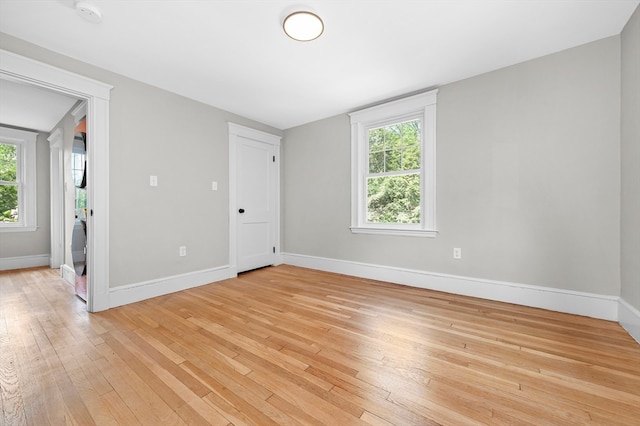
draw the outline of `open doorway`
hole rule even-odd
[[[0,269],[13,269],[48,265],[52,268],[60,268],[64,262],[64,194],[63,187],[64,173],[63,166],[64,150],[71,150],[70,139],[65,145],[63,124],[66,116],[72,117],[70,111],[80,102],[78,98],[15,80],[0,79],[0,122],[3,138],[0,148],[4,154],[0,160],[0,230],[3,238],[0,244]],[[72,129],[69,123],[68,136]]]
[[[92,312],[109,309],[108,225],[108,116],[110,91],[112,87],[104,83],[21,56],[4,50],[0,50],[0,79],[9,80],[50,90],[85,100],[87,104],[87,149],[86,153],[87,171],[87,180],[92,183],[86,194],[88,218],[87,223],[86,260],[92,267],[87,270],[87,309]]]
[[[3,135],[1,149],[13,148],[13,156],[1,155],[0,215],[3,240],[0,246],[0,257],[3,261],[2,269],[13,269],[48,265],[53,269],[60,269],[65,280],[74,287],[76,295],[83,300],[87,300],[87,272],[90,267],[87,262],[87,172],[86,101],[45,88],[14,80],[0,79],[0,124]],[[34,139],[30,145],[22,135],[29,135]]]

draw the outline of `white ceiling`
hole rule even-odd
[[[41,88],[4,79],[0,79],[0,123],[48,133],[72,107],[78,99]]]
[[[276,127],[284,129],[355,109],[405,94],[430,88],[620,33],[640,0],[335,0],[160,0],[88,0],[102,10],[103,22],[95,24],[82,20],[75,12],[72,0],[0,0],[0,31],[60,53]],[[325,33],[316,41],[301,43],[289,39],[281,29],[282,18],[298,6],[316,11],[325,21]]]

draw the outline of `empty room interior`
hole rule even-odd
[[[216,1],[0,0],[0,425],[637,425],[640,415],[640,0],[472,0]]]

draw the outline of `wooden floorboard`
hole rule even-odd
[[[394,425],[640,425],[640,347],[617,323],[282,265],[249,272],[232,279],[93,314],[54,270],[38,268],[0,273],[0,425]]]

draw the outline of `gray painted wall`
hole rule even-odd
[[[620,39],[616,36],[441,87],[438,97],[437,138],[437,227],[441,233],[434,239],[350,234],[350,137],[349,116],[341,115],[287,130],[284,137],[283,182],[284,252],[543,286],[610,295],[620,295]],[[462,247],[463,260],[452,260],[452,247]]]
[[[622,195],[621,204],[621,298],[640,311],[640,6],[626,25],[621,36],[622,75],[621,156]]]
[[[38,132],[36,146],[37,212],[37,230],[32,232],[6,232],[0,233],[0,258],[6,258],[41,255],[50,255],[50,214],[49,216],[50,205],[49,142],[47,141],[48,133]]]
[[[110,106],[109,212],[110,218],[110,286],[114,287],[222,266],[228,264],[228,139],[227,122],[231,121],[275,134],[282,134],[278,130],[253,121],[61,55],[2,33],[0,48],[113,85]],[[149,187],[149,175],[158,175],[159,187]],[[188,257],[178,257],[179,245],[187,245]],[[218,182],[218,192],[211,191],[211,184],[214,180]]]
[[[612,295],[620,295],[620,37],[613,37],[444,86],[440,89],[438,111],[438,238],[432,239],[353,235],[348,230],[350,214],[350,132],[348,115],[341,115],[285,131],[283,152],[283,250],[288,252]],[[74,60],[3,34],[0,47],[113,85],[110,113],[110,270],[112,287],[225,265],[228,261],[228,159],[227,120],[277,134],[279,130]],[[455,262],[450,254],[453,247],[463,247],[463,259]],[[189,255],[184,259],[177,256],[178,245],[187,245]],[[148,187],[150,174],[159,176],[159,188]],[[210,191],[211,180],[218,180],[219,192]],[[633,300],[635,286],[622,289]]]

